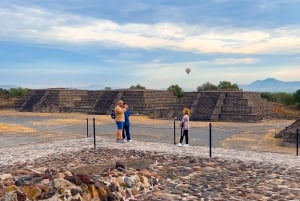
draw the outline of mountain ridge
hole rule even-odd
[[[287,92],[291,93],[296,92],[299,88],[300,90],[300,81],[283,81],[273,78],[267,78],[263,80],[257,80],[247,85],[240,85],[240,88],[245,91],[249,91],[266,92]]]
[[[243,90],[244,91],[265,92],[282,92],[293,93],[300,89],[300,81],[283,81],[273,78],[267,78],[263,80],[258,80],[254,81],[249,84],[238,84],[239,88]],[[80,87],[77,89],[95,90],[104,89],[104,87],[97,85],[89,85],[85,87]],[[19,86],[13,85],[0,85],[0,88],[8,90],[12,88],[19,88]],[[184,89],[184,91],[195,91],[192,89]]]

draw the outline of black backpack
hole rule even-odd
[[[116,114],[114,109],[112,109],[111,112],[111,118],[114,119],[116,118]]]

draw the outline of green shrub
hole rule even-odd
[[[28,89],[26,88],[12,88],[8,90],[0,88],[0,96],[5,98],[9,98],[18,97],[25,95],[28,93]]]
[[[181,87],[180,87],[176,84],[177,85],[172,85],[166,90],[168,91],[172,91],[174,95],[178,97],[179,98],[184,96],[184,92]]]

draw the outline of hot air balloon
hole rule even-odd
[[[186,68],[185,70],[188,75],[191,71],[191,69],[190,68]]]

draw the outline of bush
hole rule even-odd
[[[28,93],[28,89],[26,88],[12,88],[8,90],[0,88],[0,96],[5,98],[9,98],[18,97],[25,95]]]
[[[146,89],[146,87],[142,86],[139,84],[135,85],[137,86],[132,85],[132,87],[131,85],[129,89]]]
[[[202,85],[197,87],[197,90],[198,92],[203,91],[211,91],[216,90],[219,88],[217,86],[209,82],[207,82],[203,84]]]
[[[294,94],[295,101],[298,109],[300,109],[300,89],[298,89]]]
[[[296,102],[294,95],[290,93],[280,92],[276,93],[265,92],[261,93],[261,97],[267,99],[269,101],[285,104],[283,105],[294,105]]]
[[[181,87],[180,87],[176,84],[177,85],[172,85],[166,90],[168,91],[172,91],[174,95],[178,97],[179,98],[184,96],[184,92]]]

